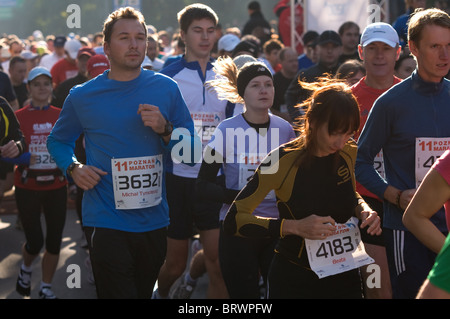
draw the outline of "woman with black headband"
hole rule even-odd
[[[239,70],[231,58],[220,58],[214,65],[216,73],[220,76],[207,84],[214,87],[220,97],[233,103],[241,103],[245,105],[245,109],[243,113],[225,120],[219,124],[204,152],[204,159],[199,173],[197,185],[199,194],[205,199],[214,200],[223,204],[220,214],[221,221],[241,188],[245,186],[261,162],[271,150],[295,138],[295,134],[291,125],[282,118],[270,114],[269,110],[273,104],[274,90],[272,74],[262,62],[247,62]],[[256,299],[260,298],[259,282],[261,277],[265,281],[274,250],[274,239],[270,238],[264,239],[242,238],[221,233],[219,239],[219,259],[222,273],[230,298],[235,299],[245,298],[250,299]],[[254,211],[255,216],[278,219],[275,194],[271,192]],[[222,187],[214,183],[215,178],[222,168],[226,179],[226,186]]]
[[[355,190],[354,166],[356,157],[356,144],[351,137],[359,127],[359,109],[356,100],[346,85],[324,79],[319,83],[301,83],[313,92],[311,98],[303,105],[307,110],[298,138],[272,151],[261,164],[252,177],[233,202],[223,222],[223,229],[227,235],[278,240],[268,276],[268,298],[362,298],[361,284],[358,267],[374,261],[365,253],[360,237],[357,218],[362,221],[361,227],[368,227],[368,233],[372,235],[381,235],[379,216],[366,204]],[[252,213],[271,192],[275,193],[279,214],[277,218],[258,217]]]

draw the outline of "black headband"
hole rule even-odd
[[[237,80],[237,84],[238,94],[243,98],[245,90],[249,82],[254,78],[258,76],[268,76],[273,80],[272,74],[269,70],[263,63],[259,62],[252,62],[250,63],[246,63],[240,70],[238,74]]]

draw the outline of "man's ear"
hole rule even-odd
[[[397,49],[396,56],[396,60],[397,62],[401,54],[402,48],[400,44]]]
[[[419,49],[417,44],[413,41],[409,40],[411,41],[408,41],[408,46],[410,51],[414,56],[418,56],[418,49]]]
[[[364,60],[363,57],[363,47],[360,45],[358,45],[358,52],[359,56],[362,61]]]
[[[186,35],[184,31],[182,30],[180,30],[180,36],[183,42],[185,42],[185,37]]]
[[[105,42],[103,44],[103,49],[106,56],[109,56],[110,50],[109,43]]]

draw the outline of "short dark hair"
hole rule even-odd
[[[284,48],[284,44],[278,40],[276,39],[271,39],[267,41],[266,41],[263,46],[263,51],[268,54],[269,54],[274,50],[280,50]]]
[[[258,1],[253,1],[248,4],[248,9],[251,10],[260,11],[261,9],[260,5]]]
[[[15,64],[20,63],[26,63],[26,60],[20,56],[15,56],[11,58],[9,65],[10,68],[12,68]]]
[[[354,27],[358,29],[358,30],[360,29],[359,25],[352,21],[349,21],[345,22],[339,27],[338,32],[339,35],[342,36],[346,30],[351,28]]]
[[[123,7],[125,8],[120,8],[110,14],[108,18],[105,20],[103,30],[104,42],[109,43],[111,39],[113,28],[116,22],[121,19],[131,19],[138,20],[142,25],[144,29],[145,35],[147,38],[147,28],[144,17],[141,12],[131,7]]]
[[[102,32],[97,32],[93,35],[93,39],[94,41],[98,38],[104,39],[103,38],[104,36]]]
[[[304,34],[302,39],[305,46],[309,43],[315,41],[313,42],[317,42],[317,41],[319,37],[319,33],[315,31],[311,30],[309,31],[308,31]]]
[[[403,61],[407,59],[412,58],[414,59],[414,57],[411,53],[407,52],[402,52],[404,53],[401,53],[397,61],[396,61],[394,69],[397,70],[399,69]]]
[[[340,65],[336,72],[336,78],[339,79],[347,79],[355,75],[359,72],[360,72],[365,75],[366,74],[366,70],[362,62],[356,59],[352,59],[346,61]]]
[[[217,15],[209,6],[200,3],[197,3],[187,6],[179,12],[178,12],[177,16],[180,28],[183,32],[187,32],[189,27],[194,20],[209,19],[213,22],[216,27],[218,25],[219,19]]]

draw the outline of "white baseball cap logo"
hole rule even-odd
[[[382,22],[376,22],[378,23],[373,23],[367,26],[363,32],[361,39],[361,45],[364,47],[369,44],[373,42],[382,42],[394,48],[399,45],[399,38],[397,33],[394,28],[390,25],[386,23]]]

